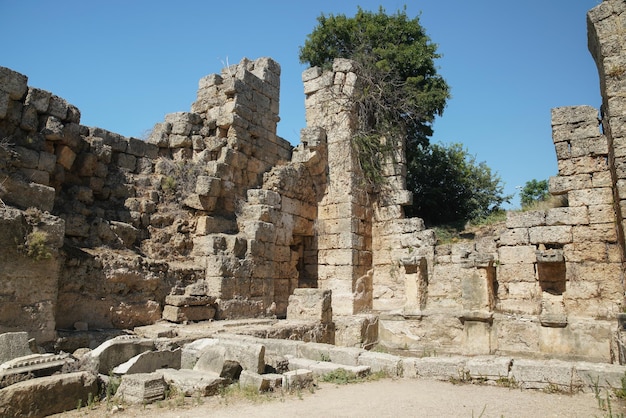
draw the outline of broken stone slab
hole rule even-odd
[[[165,399],[165,393],[167,389],[167,384],[161,372],[150,373],[128,374],[122,377],[120,385],[113,399],[134,404],[145,404]]]
[[[7,417],[27,416],[32,417],[42,417],[75,409],[79,403],[86,405],[90,397],[95,398],[99,392],[97,376],[92,373],[83,371],[78,372],[42,377],[19,382],[0,390],[0,416]]]
[[[594,387],[605,388],[622,388],[624,384],[622,380],[626,374],[626,366],[614,364],[583,362],[574,363],[574,371],[577,377],[575,380],[579,380],[583,382],[582,390],[586,392],[590,392],[596,388]]]
[[[356,366],[358,365],[358,359],[360,355],[365,351],[359,348],[353,347],[333,347],[330,351],[330,360],[331,362],[345,365]]]
[[[385,372],[392,376],[402,377],[402,370],[403,366],[402,362],[402,358],[391,354],[366,351],[358,357],[358,365],[370,367],[372,372]]]
[[[186,306],[199,306],[210,305],[215,303],[215,297],[206,295],[202,295],[198,296],[194,295],[167,295],[165,299],[166,305],[170,305],[179,307]]]
[[[171,368],[175,369],[179,369],[181,365],[181,354],[182,350],[179,348],[172,351],[147,351],[137,355],[113,369],[113,374],[120,375],[138,373],[149,373],[154,372],[159,369]]]
[[[282,385],[283,389],[288,390],[294,390],[306,388],[313,384],[313,374],[311,370],[303,369],[299,369],[297,370],[290,371],[283,373],[283,380]]]
[[[260,392],[264,392],[272,390],[283,386],[283,375],[274,373],[266,374],[260,374],[253,372],[244,370],[241,373],[239,380],[240,387],[252,387]]]
[[[9,379],[9,376],[24,375],[31,374],[36,377],[48,376],[61,370],[67,364],[72,363],[76,360],[66,353],[56,354],[49,353],[47,354],[32,354],[25,356],[16,358],[3,363],[0,367],[0,380],[4,380]]]
[[[227,380],[214,373],[185,369],[175,370],[177,369],[167,369],[159,370],[167,384],[171,387],[176,388],[179,393],[182,393],[186,396],[192,396],[198,394],[201,396],[212,396],[218,394],[221,387],[227,385]]]
[[[520,359],[514,361],[511,370],[511,376],[519,384],[521,389],[544,389],[551,386],[564,390],[577,389],[583,385],[575,373],[573,363],[557,360],[534,360]]]
[[[143,339],[133,336],[119,336],[105,342],[85,355],[85,358],[94,369],[100,373],[107,375],[117,366],[127,361],[138,354],[147,351],[151,351],[155,349],[154,341],[149,339]]]
[[[289,369],[292,370],[304,369],[311,370],[314,376],[322,376],[336,371],[342,369],[348,372],[353,373],[358,377],[366,377],[370,372],[371,368],[368,366],[352,366],[325,361],[319,361],[288,356],[289,364]]]
[[[426,357],[420,358],[405,359],[404,366],[404,374],[406,377],[429,378],[448,381],[452,378],[458,379],[464,377],[466,358],[462,357]]]
[[[27,332],[9,332],[0,334],[0,364],[18,357],[26,356],[32,354],[32,352],[29,346],[29,337]]]
[[[203,351],[209,347],[214,346],[219,342],[219,340],[210,338],[202,338],[185,345],[182,347],[181,360],[181,369],[193,369]]]
[[[465,368],[472,379],[482,379],[495,380],[507,378],[508,380],[510,370],[512,363],[512,358],[505,357],[483,356],[475,357],[468,359],[465,365]]]
[[[216,310],[213,306],[207,305],[200,306],[196,305],[190,306],[181,306],[165,305],[163,309],[162,316],[163,319],[171,322],[179,323],[191,321],[202,321],[214,319]]]
[[[287,320],[301,320],[318,321],[324,323],[328,323],[332,322],[332,291],[312,288],[300,288],[294,290],[293,294],[289,296],[287,311]]]
[[[226,340],[220,339],[218,344],[226,348],[226,358],[238,362],[244,370],[249,370],[259,373],[263,373],[265,366],[264,355],[265,357],[265,346],[257,343],[243,343],[239,341]]]

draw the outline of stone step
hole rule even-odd
[[[355,374],[358,377],[363,377],[369,375],[372,367],[368,366],[352,366],[329,362],[330,361],[319,361],[302,358],[299,358],[288,355],[284,357],[288,359],[289,363],[288,367],[290,371],[301,369],[306,369],[311,371],[314,376],[321,376],[342,369]]]

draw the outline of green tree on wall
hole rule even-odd
[[[393,149],[390,139],[407,138],[406,152],[408,165],[407,188],[414,193],[414,205],[406,208],[408,215],[421,217],[430,223],[454,223],[484,215],[498,208],[509,197],[503,197],[500,179],[483,163],[478,164],[458,143],[448,148],[442,145],[431,146],[429,142],[435,117],[442,114],[450,94],[446,81],[438,74],[435,61],[440,55],[417,18],[409,18],[404,10],[388,15],[381,6],[376,14],[359,8],[354,18],[343,15],[322,15],[317,18],[318,23],[301,48],[299,58],[302,63],[329,69],[335,58],[349,58],[357,63],[363,88],[361,96],[354,98],[360,122],[353,142],[366,178],[373,185],[380,185],[382,165]]]

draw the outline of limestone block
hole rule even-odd
[[[612,243],[617,242],[617,232],[614,223],[600,223],[598,224],[593,224],[589,226],[574,226],[572,230],[573,242],[608,242]]]
[[[169,146],[169,135],[171,132],[172,124],[165,122],[155,124],[147,140],[147,143],[154,145],[160,148],[165,148]]]
[[[498,249],[498,258],[501,264],[533,263],[535,262],[536,258],[535,252],[537,248],[533,245],[526,245],[524,246],[503,246]]]
[[[61,165],[65,170],[70,171],[74,162],[76,158],[76,154],[70,147],[63,145],[59,145],[61,146],[56,147],[56,151],[57,163]]]
[[[506,228],[526,228],[543,225],[545,224],[545,211],[529,211],[523,212],[507,211]]]
[[[320,67],[311,67],[303,71],[302,76],[302,81],[305,82],[313,79],[319,77],[322,73],[322,71]]]
[[[9,93],[9,97],[13,100],[19,100],[23,98],[27,91],[27,77],[6,67],[0,67],[0,90]]]
[[[603,242],[574,242],[564,246],[563,250],[568,262],[572,262],[576,263],[588,261],[604,262],[608,260],[608,251],[607,244]]]
[[[276,235],[276,230],[275,225],[267,222],[257,221],[245,221],[241,227],[242,232],[245,233],[248,238],[256,240],[263,242],[274,242]]]
[[[47,140],[52,141],[57,141],[63,139],[63,123],[57,118],[53,116],[47,116],[41,120],[40,127],[40,132]]]
[[[314,376],[319,377],[334,372],[341,369],[354,374],[358,377],[366,377],[370,372],[370,366],[357,365],[355,366],[340,364],[328,361],[313,360],[300,358],[288,357],[290,370],[295,370],[304,369],[311,370]]]
[[[511,369],[511,377],[524,389],[543,389],[551,385],[560,387],[563,390],[568,390],[573,387],[577,387],[577,377],[574,372],[574,368],[573,363],[556,360],[535,360],[517,359],[513,361]]]
[[[221,190],[221,181],[219,178],[207,176],[198,176],[196,180],[195,193],[202,196],[219,197]]]
[[[366,351],[358,357],[358,365],[369,366],[374,373],[383,371],[388,373],[392,376],[402,377],[402,358],[391,354]]]
[[[39,151],[33,150],[19,146],[16,146],[12,149],[17,153],[18,157],[20,166],[24,168],[29,168],[33,169],[37,168],[39,161]]]
[[[616,218],[614,209],[612,204],[604,204],[602,205],[591,205],[588,207],[589,217],[589,224],[604,224],[614,222]]]
[[[527,245],[530,243],[529,238],[528,228],[511,228],[504,231],[500,236],[500,245],[504,246]]]
[[[598,110],[591,106],[583,105],[585,106],[570,106],[553,108],[551,111],[551,121],[553,126],[568,124],[577,124],[583,122],[598,124]]]
[[[566,176],[562,175],[550,177],[549,180],[549,192],[554,195],[559,195],[564,194],[572,190],[583,189],[594,187],[592,179],[588,174],[579,174],[577,175],[572,175]]]
[[[223,363],[228,361],[238,363],[243,369],[259,373],[263,373],[265,366],[264,355],[265,357],[265,349],[264,345],[255,343],[232,340],[219,339],[219,342],[214,346],[208,347],[202,351],[193,370],[206,370],[221,373],[224,367]]]
[[[414,374],[419,378],[429,378],[439,380],[444,380],[448,381],[452,378],[458,379],[464,375],[466,359],[462,357],[453,357],[431,357],[415,358],[412,365],[415,371]],[[408,373],[412,373],[410,370]]]
[[[275,208],[280,208],[281,196],[280,194],[274,191],[269,190],[257,189],[248,189],[247,192],[248,203],[252,205],[266,205]]]
[[[110,226],[111,230],[118,236],[121,241],[127,248],[131,248],[134,244],[137,238],[139,232],[136,228],[129,224],[123,222],[111,221]]]
[[[165,398],[165,393],[167,389],[167,385],[161,372],[150,373],[128,374],[122,377],[120,385],[115,395],[115,399],[132,404],[148,404]]]
[[[289,298],[287,310],[287,319],[292,320],[302,320],[319,321],[323,323],[328,323],[332,322],[332,292],[329,290],[299,288],[301,289],[295,289],[293,293]]]
[[[561,225],[584,225],[589,224],[590,220],[589,212],[587,207],[582,206],[578,207],[567,207],[551,208],[546,211],[546,225],[550,226]]]
[[[574,372],[577,379],[583,382],[582,390],[586,392],[591,392],[595,386],[606,388],[621,388],[622,384],[622,379],[626,373],[626,366],[622,365],[585,362],[576,362],[574,365]]]
[[[496,380],[500,378],[508,378],[513,359],[509,357],[479,356],[477,357],[469,358],[465,364],[465,368],[469,373],[471,378],[476,379],[483,379]]]
[[[33,132],[37,130],[39,126],[39,122],[37,110],[30,106],[24,106],[22,115],[20,123],[20,128],[26,131]]]
[[[178,348],[172,351],[148,351],[138,354],[127,361],[117,366],[113,369],[113,373],[117,375],[133,374],[138,373],[151,373],[156,371],[159,369],[169,368],[178,369],[181,367],[181,349]]]
[[[306,388],[313,384],[314,378],[312,371],[305,369],[299,369],[297,370],[289,371],[283,374],[283,386],[282,386],[284,390],[296,390]]]
[[[253,387],[262,392],[281,388],[283,384],[283,375],[271,373],[269,374],[260,374],[244,370],[241,373],[239,380],[239,385],[242,387]]]
[[[175,149],[178,148],[191,148],[192,144],[192,142],[191,137],[187,136],[173,134],[169,134],[169,148]]]
[[[27,332],[9,332],[0,334],[0,364],[4,363],[15,358],[32,354],[28,341],[29,337]]]
[[[64,121],[67,120],[68,110],[69,105],[66,100],[60,97],[55,95],[51,95],[48,108],[47,113]]]
[[[56,193],[54,188],[44,185],[36,183],[19,181],[11,177],[7,177],[2,184],[5,191],[2,195],[2,199],[6,204],[10,204],[19,208],[24,209],[31,207],[36,207],[43,211],[51,212],[53,208]]]
[[[606,187],[604,188],[587,189],[577,190],[573,190],[568,193],[568,199],[570,207],[581,206],[612,204],[613,200],[613,197],[611,188]]]
[[[0,415],[6,417],[29,416],[47,416],[75,409],[79,401],[83,405],[87,405],[88,399],[95,399],[99,392],[97,376],[89,372],[82,371],[31,379],[17,383],[0,390]]]
[[[181,393],[185,396],[212,396],[217,395],[222,387],[226,386],[228,382],[223,378],[216,374],[185,369],[179,370],[169,368],[160,370],[166,383],[172,388],[176,389],[177,393]]]
[[[146,351],[150,351],[154,349],[154,341],[147,339],[142,339],[134,337],[127,337],[123,336],[114,338],[105,342],[93,350],[86,354],[86,361],[93,365],[98,372],[103,374],[107,374],[115,367],[125,362],[138,354]]]
[[[217,345],[219,341],[218,339],[208,338],[201,338],[185,345],[182,347],[181,358],[181,369],[193,369],[199,357],[204,349],[213,346]]]
[[[529,228],[530,244],[566,244],[572,242],[572,228],[568,225],[562,225],[560,226],[538,226]]]
[[[496,343],[496,350],[500,353],[505,353],[513,355],[518,354],[536,353],[539,349],[539,325],[533,317],[518,316],[513,319],[507,316],[495,315],[493,325],[495,331]],[[517,309],[517,312],[523,313],[529,309]],[[516,312],[512,308],[505,311]],[[524,308],[521,304],[517,308]]]
[[[210,320],[215,317],[216,309],[212,306],[208,305],[200,306],[179,306],[165,305],[163,309],[162,318],[168,321],[178,323],[190,321],[201,321]]]
[[[608,170],[608,167],[606,157],[602,156],[583,156],[585,157],[572,158],[568,160],[558,160],[557,163],[560,176],[572,176],[582,174],[591,174]]]
[[[42,113],[46,112],[48,108],[51,96],[50,92],[36,88],[30,87],[29,86],[27,95],[25,100],[25,104],[34,108],[37,112]]]

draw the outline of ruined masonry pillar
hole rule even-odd
[[[626,244],[624,236],[626,212],[626,159],[626,3],[622,0],[606,0],[588,12],[587,18],[588,28],[588,46],[598,68],[601,86],[602,104],[602,119],[603,131],[609,141],[609,161],[614,187],[615,201],[614,205],[618,218],[618,226],[619,240],[622,252],[622,261],[626,260]]]
[[[328,148],[328,182],[325,194],[318,207],[317,241],[318,249],[318,286],[325,290],[332,290],[332,308],[334,314],[352,315],[355,311],[354,302],[355,285],[358,279],[366,275],[371,268],[371,216],[367,204],[367,197],[356,154],[350,144],[356,124],[356,116],[350,101],[357,80],[352,61],[340,59],[334,62],[333,71],[322,73],[319,68],[312,68],[303,72],[307,127],[321,127],[326,131]]]

